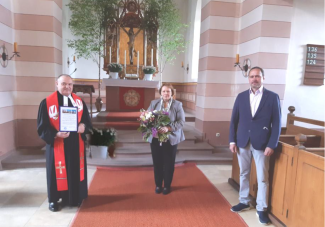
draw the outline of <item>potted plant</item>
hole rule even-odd
[[[114,128],[102,129],[93,128],[91,131],[90,143],[92,151],[95,151],[96,155],[100,154],[101,156],[105,156],[105,158],[106,158],[108,154],[110,158],[115,157],[114,150],[115,152],[115,143],[117,139],[117,134],[115,129]]]
[[[153,66],[145,66],[142,68],[144,75],[145,75],[144,80],[147,80],[151,81],[152,79],[153,74],[156,72],[156,68]]]
[[[111,78],[115,79],[119,79],[118,73],[121,71],[122,71],[123,68],[121,64],[117,63],[110,63],[109,65],[108,63],[109,74]]]

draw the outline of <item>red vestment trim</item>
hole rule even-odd
[[[54,154],[55,168],[57,183],[57,191],[63,191],[68,190],[68,186],[66,168],[64,148],[64,139],[56,137],[54,141]],[[47,107],[50,123],[58,132],[59,130],[59,121],[60,123],[59,115],[58,96],[56,91],[46,98]],[[80,181],[84,181],[84,142],[81,137],[81,134],[79,134],[79,140],[80,174]],[[71,94],[74,100],[78,107],[78,125],[80,122],[82,117],[83,111],[83,104],[81,99],[77,95]]]

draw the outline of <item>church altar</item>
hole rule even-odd
[[[138,111],[142,108],[147,109],[149,106],[151,101],[155,99],[155,92],[159,85],[159,81],[130,80],[110,79],[102,79],[102,88],[106,87],[106,111],[117,111],[121,112]]]

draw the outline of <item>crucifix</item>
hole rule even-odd
[[[138,57],[136,51],[134,49],[134,42],[136,37],[139,33],[142,30],[140,29],[135,33],[134,34],[133,27],[130,27],[129,31],[127,31],[123,26],[122,28],[128,36],[129,38],[128,46],[129,50],[130,64],[133,65],[133,52],[137,58]]]
[[[61,161],[59,161],[59,166],[55,168],[57,169],[60,169],[60,174],[62,174],[62,172],[63,174],[62,169],[65,169],[65,166],[61,166]]]

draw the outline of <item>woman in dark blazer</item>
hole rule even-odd
[[[182,107],[182,103],[173,99],[172,97],[174,94],[174,87],[170,84],[164,84],[160,87],[159,92],[162,98],[151,101],[150,105],[148,110],[163,110],[168,112],[171,121],[170,125],[165,127],[161,127],[159,130],[160,133],[164,133],[171,132],[171,133],[167,142],[163,142],[161,147],[157,138],[149,137],[154,168],[154,174],[156,187],[155,192],[158,194],[162,192],[165,195],[169,194],[171,190],[171,185],[173,177],[175,161],[178,143],[179,143],[185,140],[185,137],[183,132],[183,128],[185,121],[185,116],[184,111]],[[164,188],[161,187],[164,181]]]

